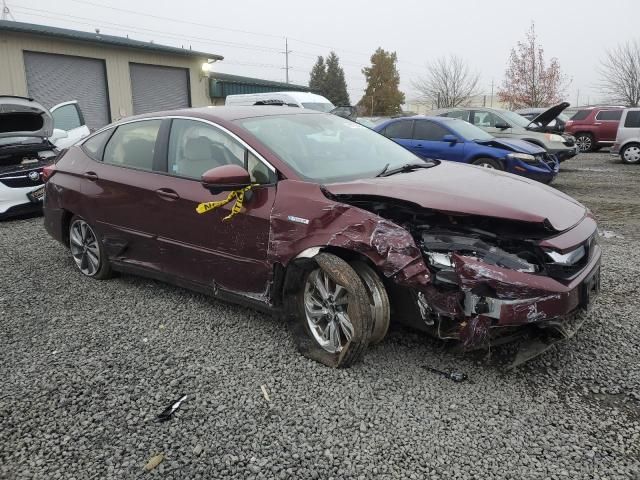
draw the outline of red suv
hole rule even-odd
[[[595,151],[604,146],[609,146],[614,143],[623,107],[591,107],[578,110],[565,124],[565,132],[573,135],[576,139],[576,143],[580,151],[584,152]]]

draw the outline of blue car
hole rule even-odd
[[[548,184],[554,179],[559,170],[559,163],[556,158],[538,146],[523,140],[499,138],[494,137],[483,130],[463,120],[445,117],[414,116],[389,120],[373,127],[374,130],[395,141],[422,158],[454,161],[506,171]]]

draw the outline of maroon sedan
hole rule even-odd
[[[541,352],[557,339],[572,336],[599,287],[600,249],[596,242],[596,221],[584,206],[553,188],[502,172],[448,162],[425,161],[368,128],[333,115],[286,107],[203,108],[144,115],[110,125],[65,152],[55,165],[46,169],[45,222],[48,233],[68,247],[81,274],[97,279],[107,279],[113,271],[136,273],[282,315],[289,320],[298,348],[309,357],[331,366],[348,366],[362,357],[368,345],[382,341],[392,320],[411,325],[443,339],[456,339],[467,349],[486,347],[524,336],[535,342],[522,358]]]

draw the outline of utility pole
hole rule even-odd
[[[285,52],[281,52],[285,54],[285,67],[284,67],[286,74],[286,83],[289,83],[289,71],[291,67],[289,67],[289,54],[293,52],[292,51],[288,49],[288,39],[289,38],[285,37]]]
[[[7,20],[12,19],[10,20],[15,21],[15,19],[12,13],[6,3],[6,0],[2,0],[2,11],[1,20]]]
[[[494,106],[493,105],[494,86],[494,80],[492,77],[491,88],[490,103],[490,107]]]
[[[577,89],[576,102],[576,107],[579,106],[579,89]]]
[[[374,101],[375,89],[376,91],[375,85],[373,88],[372,86],[371,104],[371,112],[370,116],[374,116]]]

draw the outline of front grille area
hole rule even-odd
[[[34,169],[35,170],[17,172],[0,177],[0,183],[1,183],[10,188],[19,188],[34,187],[43,184],[42,177],[42,168]],[[34,181],[29,178],[29,173],[34,171],[39,173],[38,179]]]

